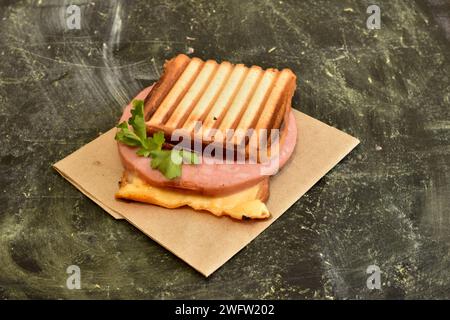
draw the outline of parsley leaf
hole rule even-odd
[[[154,133],[152,138],[145,138],[145,146],[142,146],[137,152],[138,155],[146,157],[149,157],[152,150],[161,150],[163,145],[165,141],[164,133],[162,132],[156,132],[158,133]]]
[[[145,139],[146,137],[146,129],[144,115],[144,101],[142,100],[133,100],[133,108],[131,111],[132,116],[130,117],[129,122],[129,123],[133,128],[135,132],[141,139]]]
[[[127,122],[122,122],[116,127],[120,129],[116,134],[115,139],[127,145],[132,146],[139,146],[142,144],[140,139],[134,132],[129,129]]]
[[[161,132],[158,132],[154,133],[150,143],[152,148],[157,150],[161,150],[163,145],[165,141],[164,133],[160,131]]]
[[[199,164],[199,159],[197,154],[189,151],[176,149],[170,150],[162,150],[165,140],[164,133],[160,132],[154,133],[152,137],[147,137],[147,134],[144,115],[144,104],[143,100],[133,100],[133,108],[131,111],[131,116],[128,123],[124,121],[117,126],[118,130],[115,137],[116,140],[126,145],[139,148],[136,153],[140,156],[147,157],[151,157],[151,167],[160,171],[167,179],[173,179],[181,176],[183,162],[187,164]],[[129,130],[131,125],[133,130]]]
[[[191,152],[184,150],[180,150],[181,155],[185,163],[190,164],[199,164],[200,162],[200,161],[197,154],[195,152]]]
[[[172,153],[177,153],[173,150],[162,150],[156,151],[156,150],[151,152],[151,158],[152,156],[151,165],[152,169],[157,169],[165,175],[168,179],[172,179],[181,176],[181,162],[178,164],[172,161]]]
[[[181,176],[181,170],[183,162],[187,164],[199,164],[198,156],[194,153],[184,150],[179,150],[174,149],[170,150],[155,150],[150,152],[150,156],[152,157],[151,166],[153,169],[157,169],[164,174],[167,178],[172,179]]]

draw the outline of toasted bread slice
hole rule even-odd
[[[164,66],[164,72],[161,78],[154,86],[151,95],[146,98],[145,104],[145,108],[144,113],[148,116],[152,115],[159,106],[170,90],[171,90],[175,83],[183,72],[190,61],[190,58],[185,55],[181,54],[176,57],[166,62]]]
[[[292,97],[292,94],[287,94],[295,89],[295,82],[293,83],[293,79],[295,79],[295,76],[290,69],[284,69],[279,73],[277,80],[271,90],[270,95],[263,108],[255,127],[256,130],[261,129],[267,129],[278,128],[281,124],[281,119],[283,119],[285,112],[285,108],[290,106],[290,102],[288,106],[286,102],[287,97]]]
[[[151,126],[156,126],[164,124],[167,120],[172,114],[174,110],[188,91],[195,80],[203,65],[203,61],[197,58],[191,59],[186,67],[167,95],[156,110],[147,123]],[[153,89],[151,94],[153,96]]]
[[[201,139],[203,145],[213,143],[237,149],[241,145],[246,145],[255,132],[260,130],[270,132],[274,129],[280,129],[286,112],[291,106],[291,99],[296,87],[296,76],[291,70],[263,69],[258,66],[247,67],[242,64],[234,65],[228,62],[223,62],[219,64],[213,60],[203,61],[197,58],[189,58],[184,55],[179,55],[165,64],[164,74],[147,99],[145,106],[148,132],[163,131],[168,139],[176,129],[184,129],[183,134],[195,139]],[[201,130],[195,127],[197,122],[201,122]],[[258,134],[259,139],[265,136]],[[230,133],[230,129],[235,131]]]
[[[205,210],[217,216],[227,215],[238,220],[249,219],[263,219],[267,218],[271,215],[264,203],[267,199],[269,194],[269,179],[268,177],[254,186],[229,195],[213,197],[214,196],[206,196],[178,189],[164,188],[152,186],[146,183],[134,174],[125,171],[120,182],[120,188],[116,194],[116,198],[131,200],[158,205],[167,208],[175,208],[188,206],[196,210]]]
[[[235,65],[229,79],[225,82],[220,95],[205,118],[203,124],[203,137],[204,141],[209,141],[211,134],[212,136],[211,130],[218,127],[225,115],[234,98],[246,76],[248,70],[243,64]]]
[[[270,95],[273,84],[276,80],[279,73],[276,69],[267,69],[261,79],[251,99],[236,128],[236,129],[247,130],[254,128],[259,117],[263,110],[265,103]],[[242,143],[243,137],[239,137],[236,132],[233,137],[234,143],[238,145]]]
[[[249,102],[252,97],[257,86],[259,82],[262,77],[263,72],[261,67],[256,66],[252,66],[248,71],[246,76],[237,93],[232,103],[227,110],[226,114],[218,128],[225,136],[225,130],[230,129],[234,129],[237,125]]]
[[[213,105],[217,101],[222,90],[226,83],[226,81],[230,75],[233,69],[232,63],[227,62],[222,62],[219,66],[215,74],[208,87],[194,108],[191,112],[183,126],[183,127],[187,132],[191,133],[194,131],[195,121],[203,121],[207,115],[207,112],[211,110]]]
[[[213,60],[209,60],[204,63],[201,70],[196,78],[180,102],[175,108],[165,125],[167,127],[172,130],[180,128],[187,118],[191,113],[192,109],[196,106],[198,101],[201,97],[214,74],[217,68],[218,64]]]

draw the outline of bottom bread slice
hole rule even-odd
[[[248,188],[232,194],[221,196],[206,196],[178,189],[157,187],[149,185],[135,174],[125,171],[120,182],[120,187],[115,196],[119,199],[124,199],[153,204],[167,208],[175,208],[188,206],[196,210],[205,210],[217,216],[226,215],[239,220],[248,219],[264,219],[271,216],[264,202],[268,199],[269,193],[269,176],[257,184]]]

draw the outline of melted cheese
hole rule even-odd
[[[270,214],[265,204],[260,199],[262,194],[268,191],[263,189],[267,187],[267,182],[264,181],[254,186],[233,194],[215,197],[189,193],[172,189],[151,186],[136,176],[125,173],[122,179],[120,189],[116,194],[116,198],[120,198],[153,204],[167,208],[176,208],[184,206],[188,206],[196,210],[205,210],[210,212],[217,216],[227,215],[233,218],[241,220],[246,218],[255,219],[261,219],[268,218]]]

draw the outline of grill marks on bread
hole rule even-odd
[[[169,137],[175,129],[183,129],[187,134],[203,139],[203,143],[219,142],[223,143],[226,138],[236,145],[247,142],[243,137],[235,134],[227,137],[225,133],[227,129],[259,130],[264,129],[270,130],[280,128],[284,116],[291,103],[291,99],[295,89],[296,77],[292,71],[288,69],[279,70],[270,68],[265,70],[257,66],[247,67],[242,64],[234,65],[228,62],[218,63],[212,60],[204,61],[198,58],[190,58],[184,55],[179,55],[166,63],[164,74],[147,99],[145,105],[147,124],[149,131],[162,130]],[[203,132],[202,136],[197,135],[195,125],[198,120],[202,123]]]

